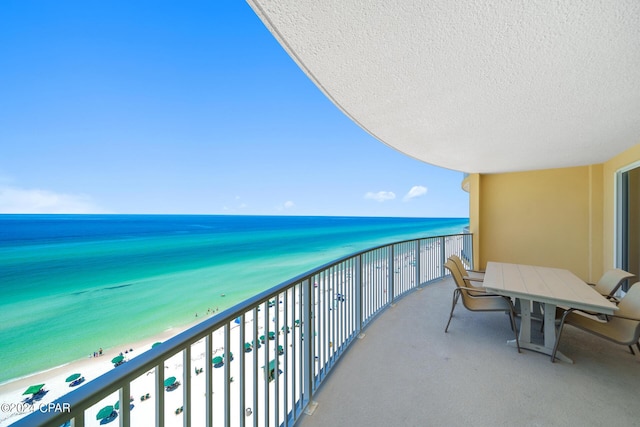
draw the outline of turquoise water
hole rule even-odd
[[[468,219],[450,218],[382,218],[324,217],[124,215],[0,215],[0,344],[1,358],[0,383],[88,356],[101,347],[105,349],[151,337],[171,327],[183,326],[195,320],[195,315],[217,307],[222,310],[297,275],[335,259],[363,249],[394,241],[419,237],[458,233],[468,224]]]

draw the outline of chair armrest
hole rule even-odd
[[[581,312],[593,316],[604,316],[608,319],[613,318],[618,318],[628,320],[636,321],[640,322],[640,318],[637,318],[615,314],[607,314],[578,309],[572,308],[566,310],[562,317],[562,322],[570,312]]]
[[[456,289],[459,293],[461,290],[465,290],[471,292],[476,293],[470,296],[474,297],[501,297],[509,299],[507,296],[493,293],[488,293],[482,288],[457,287]]]
[[[471,281],[479,282],[483,282],[484,279],[482,278],[473,277],[469,276],[464,276],[463,279]]]
[[[617,318],[627,320],[637,321],[640,322],[640,318],[629,317],[627,316],[618,315],[614,314],[615,315],[606,315],[612,318]]]
[[[612,295],[603,295],[605,298],[614,303],[617,305],[620,303],[620,300],[616,297]]]

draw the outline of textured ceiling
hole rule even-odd
[[[258,16],[311,80],[351,119],[380,141],[404,153],[431,164],[460,171],[488,173],[573,166],[601,163],[640,142],[640,0],[534,0],[526,1],[504,0],[396,0],[374,1],[336,0],[247,0]]]

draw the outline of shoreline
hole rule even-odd
[[[45,383],[44,389],[48,391],[41,403],[53,401],[113,369],[114,365],[110,361],[122,352],[126,360],[130,360],[142,354],[151,349],[152,344],[159,341],[163,342],[180,333],[193,327],[217,313],[206,316],[198,317],[198,320],[183,326],[169,328],[157,334],[142,340],[118,345],[104,351],[101,356],[82,358],[48,369],[10,380],[0,384],[0,404],[19,405],[25,401],[24,391],[32,385]],[[21,418],[20,414],[3,411],[0,415],[0,427],[7,426]],[[86,380],[77,387],[69,387],[65,380],[69,375],[79,372]]]
[[[58,399],[73,390],[64,379],[78,372],[87,379],[76,387],[83,387],[92,380],[115,368],[111,360],[120,353],[119,348],[133,348],[132,352],[127,353],[126,359],[130,360],[151,349],[152,344],[157,341],[164,341],[208,318],[204,316],[197,321],[183,327],[166,330],[155,336],[129,345],[125,345],[105,351],[102,356],[83,359],[20,379],[0,386],[0,401],[3,405],[3,410],[0,414],[0,427],[8,427],[40,406],[45,405]],[[200,413],[204,411],[205,377],[198,374],[207,362],[205,358],[205,340],[200,340],[192,345],[191,360],[193,371],[188,373],[183,371],[182,353],[178,353],[165,360],[165,379],[173,375],[182,383],[185,375],[190,375],[192,383],[191,388],[194,396],[203,396],[192,401],[194,411]],[[148,372],[131,381],[130,386],[132,423],[146,422],[154,418],[155,411],[153,401],[156,388],[154,370]],[[179,410],[182,406],[182,392],[172,393],[166,389],[165,402],[165,424],[171,426],[182,425],[182,418],[172,416],[179,415]],[[258,330],[263,330],[269,318],[274,315],[283,316],[284,306],[276,307],[276,314],[270,310],[259,311],[256,318],[250,315],[245,319],[247,330],[253,329],[253,323],[257,322]],[[119,395],[115,392],[105,397],[90,408],[85,419],[87,427],[99,427],[102,423],[93,418],[99,407],[115,404]],[[43,383],[45,394],[32,403],[31,409],[18,413],[16,407],[23,408],[27,399],[22,393],[30,386]],[[240,326],[230,324],[230,350],[240,352]],[[224,331],[220,329],[212,333],[212,351],[214,355],[224,349]],[[213,392],[220,397],[222,393],[224,369],[213,369]],[[263,345],[254,350],[260,353],[259,360],[264,360],[266,348],[271,354],[276,348]],[[239,365],[233,362],[230,366],[232,376],[239,376]],[[222,413],[222,401],[218,399],[214,403],[215,413]],[[247,389],[250,393],[256,385],[246,384]],[[248,364],[245,369],[248,376],[253,367]],[[300,334],[292,323],[291,328],[294,334]],[[297,301],[291,300],[290,305],[298,305]],[[10,405],[14,412],[6,410]],[[274,353],[271,357],[279,356]]]

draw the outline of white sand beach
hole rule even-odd
[[[161,342],[195,325],[195,323],[184,328],[168,330],[147,340],[120,346],[103,352],[101,356],[83,359],[43,372],[0,385],[0,401],[3,405],[3,410],[0,414],[0,427],[8,426],[26,415],[31,411],[56,400],[72,390],[65,380],[72,374],[79,373],[85,378],[84,382],[74,388],[82,387],[90,381],[112,369],[117,369],[110,360],[122,353],[126,361],[133,359],[151,348],[154,342]],[[131,417],[132,425],[147,425],[155,419],[155,371],[152,370],[131,382]],[[195,374],[196,370],[204,370],[206,363],[205,342],[203,338],[191,347],[191,366],[193,425],[200,425],[198,414],[205,414],[205,374]],[[182,426],[182,417],[175,413],[177,409],[183,406],[183,389],[181,384],[175,390],[165,392],[165,424],[171,426]],[[244,348],[244,343],[240,343],[240,325],[233,322],[229,329],[230,351],[234,354],[230,366],[230,376],[235,379],[239,378],[239,368],[238,357]],[[213,375],[214,413],[223,414],[224,378],[224,369],[219,365],[212,367]],[[174,376],[180,384],[184,383],[183,372],[183,357],[181,352],[165,361],[164,379]],[[85,420],[87,426],[96,426],[105,425],[95,418],[101,408],[118,403],[118,396],[116,392],[86,411]],[[278,358],[273,341],[258,348],[258,384],[264,384],[264,375],[262,371],[265,359],[264,350],[269,349],[269,361]],[[252,402],[253,384],[249,379],[254,375],[253,355],[247,352],[246,357],[245,374],[247,379],[245,386],[246,400]],[[22,394],[28,387],[44,383],[45,394],[31,406],[22,404],[29,397]],[[212,352],[214,357],[224,355],[224,331],[220,329],[212,334]],[[245,341],[253,341],[253,325],[252,312],[245,315]],[[264,335],[265,315],[259,310],[258,315],[258,336]],[[269,330],[274,332],[275,306],[268,309],[271,320]],[[234,408],[232,417],[239,416],[238,401],[231,403]],[[294,332],[294,319],[289,318],[288,322],[293,336],[300,332]],[[279,319],[283,319],[284,307],[279,304]],[[279,332],[280,345],[284,345],[284,332]],[[106,425],[118,425],[116,420]],[[231,388],[237,388],[236,384],[232,383]],[[142,400],[147,394],[150,398]],[[289,363],[297,363],[292,359]]]

